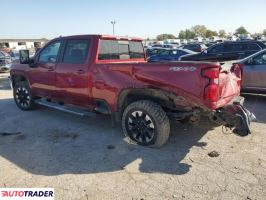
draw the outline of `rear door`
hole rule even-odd
[[[264,52],[260,54],[253,58],[253,61],[249,64],[245,64],[244,69],[243,82],[242,84],[244,88],[249,89],[254,89],[258,88],[262,89],[266,89],[266,52]]]
[[[69,39],[65,41],[64,50],[61,58],[56,68],[56,82],[57,92],[57,99],[65,103],[85,107],[90,107],[92,101],[89,94],[89,85],[88,68],[89,52],[91,41],[87,38],[83,39]]]

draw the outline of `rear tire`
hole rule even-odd
[[[160,147],[166,143],[169,137],[170,131],[170,123],[168,117],[164,111],[161,106],[151,101],[146,100],[137,101],[132,103],[124,110],[122,118],[122,126],[123,132],[132,142],[143,146],[156,147]]]
[[[28,82],[22,81],[24,82],[19,82],[15,84],[13,91],[13,96],[16,104],[20,109],[25,111],[32,110],[34,108],[34,104],[33,97],[32,97],[30,89],[27,83]]]

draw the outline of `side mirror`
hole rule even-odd
[[[30,63],[29,50],[20,50],[19,53],[20,60],[20,64],[29,64]]]
[[[202,51],[206,54],[209,52],[206,50]]]

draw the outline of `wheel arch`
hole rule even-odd
[[[118,99],[117,108],[118,113],[121,115],[125,108],[130,104],[136,101],[141,100],[149,100],[154,102],[160,105],[164,110],[167,109],[175,109],[176,107],[174,100],[177,96],[171,93],[160,89],[148,88],[139,88],[137,89],[126,89],[120,92]]]
[[[29,82],[27,76],[24,74],[12,74],[10,78],[11,78],[11,82],[13,89],[15,85],[18,81],[19,82],[24,81],[28,83],[28,84],[30,87]]]

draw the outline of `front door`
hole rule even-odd
[[[63,55],[60,61],[57,65],[56,70],[56,75],[57,99],[67,104],[70,104],[78,106],[86,107],[90,107],[91,103],[89,92],[89,78],[88,74],[89,60],[89,54],[90,40],[86,38],[87,39],[72,39],[66,40]]]
[[[32,90],[35,96],[37,96],[47,98],[52,98],[55,90],[55,71],[59,55],[59,53],[61,45],[61,41],[57,40],[52,42],[43,48],[38,55],[35,62],[36,67],[32,68],[29,73],[32,87]]]

